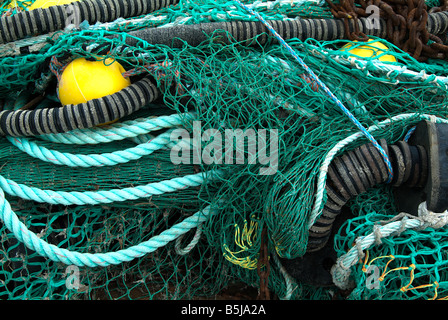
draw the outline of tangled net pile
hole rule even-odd
[[[183,41],[175,46],[147,42],[131,33],[146,29],[178,27],[208,22],[257,21],[256,17],[234,2],[182,0],[148,14],[103,23],[71,25],[62,30],[0,45],[0,96],[3,110],[43,109],[60,105],[56,94],[57,80],[63,66],[77,57],[115,59],[121,63],[134,83],[148,76],[158,90],[157,98],[113,124],[31,136],[9,135],[1,137],[0,187],[3,191],[0,257],[0,298],[7,299],[181,299],[213,297],[234,280],[258,288],[263,272],[269,270],[268,289],[281,299],[393,299],[442,298],[447,295],[445,246],[448,227],[423,227],[419,223],[384,236],[348,262],[341,272],[350,273],[351,291],[342,296],[338,287],[318,288],[296,282],[283,268],[278,258],[292,259],[305,255],[309,228],[324,205],[326,168],[333,157],[370,141],[366,136],[313,79],[286,47],[271,39],[264,44],[263,33],[248,41],[238,41],[226,32],[218,42],[212,33],[196,46]],[[341,49],[349,40],[318,41],[312,37],[304,40],[294,38],[285,41],[375,139],[384,139],[390,144],[405,138],[411,128],[423,118],[444,123],[447,118],[447,61],[440,59],[418,60],[386,40],[377,38],[390,49],[384,55],[393,55],[398,62],[385,64],[375,59],[354,58]],[[193,133],[198,120],[203,131],[210,129],[223,133],[229,129],[265,131],[278,141],[278,160],[274,161],[273,146],[267,143],[264,149],[257,148],[255,159],[270,158],[272,162],[250,161],[237,162],[238,152],[228,153],[229,163],[214,161],[208,163],[187,161],[176,164],[171,160],[174,143],[170,137],[177,128]],[[353,214],[336,233],[334,245],[340,261],[345,262],[355,243],[375,231],[378,225],[398,217],[389,185],[373,188],[347,204]],[[244,3],[268,21],[304,18],[334,18],[327,3],[320,1],[279,1]],[[1,15],[16,15],[32,4],[33,0],[20,2],[3,1]],[[379,286],[372,289],[367,280],[369,265],[374,265],[385,275]],[[203,136],[200,152],[209,151],[211,141]],[[270,258],[261,260],[261,248],[267,246]]]

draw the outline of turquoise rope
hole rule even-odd
[[[201,224],[206,221],[211,211],[208,207],[158,235],[142,243],[123,250],[105,253],[80,253],[55,246],[44,241],[26,227],[12,210],[10,205],[4,196],[4,192],[24,199],[53,204],[74,205],[90,205],[137,199],[203,185],[206,180],[213,180],[222,176],[222,171],[209,171],[166,180],[136,187],[98,191],[70,192],[43,190],[17,183],[0,175],[0,219],[19,241],[23,242],[28,248],[49,259],[71,265],[94,267],[111,265],[129,261],[154,251],[172,241],[179,238],[193,228],[198,228],[194,240],[184,249],[177,248],[182,255],[191,250],[197,243],[201,234],[200,229]],[[76,155],[47,149],[23,137],[6,137],[12,144],[31,155],[46,161],[63,165],[87,167],[101,165],[113,165],[137,159],[164,147],[170,143],[171,130],[154,138],[149,142],[140,144],[136,147],[100,155]],[[98,143],[137,137],[154,130],[173,127],[181,125],[182,118],[170,116],[129,122],[109,128],[92,128],[88,130],[79,130],[67,134],[47,135],[56,140],[72,143]],[[106,136],[109,141],[103,140]]]
[[[202,224],[198,226],[193,238],[189,244],[183,248],[181,248],[181,241],[184,236],[184,235],[181,236],[176,239],[175,248],[176,253],[179,255],[185,255],[189,253],[196,246],[200,239],[202,234]]]
[[[204,182],[214,180],[223,176],[222,171],[209,171],[196,174],[188,175],[158,182],[150,183],[145,185],[120,189],[104,190],[97,191],[71,192],[46,190],[19,184],[0,175],[0,188],[5,192],[13,196],[17,196],[24,199],[45,203],[69,205],[93,205],[118,201],[134,200],[141,198],[147,198],[153,195],[159,195],[164,193],[173,192],[190,187],[196,187],[201,186]]]
[[[114,165],[126,163],[133,160],[137,160],[167,146],[171,141],[170,136],[173,130],[170,130],[157,136],[148,142],[140,144],[134,147],[123,150],[115,151],[111,153],[97,154],[90,154],[86,155],[82,154],[73,154],[49,149],[40,145],[34,141],[24,137],[12,137],[8,136],[7,139],[15,146],[22,151],[33,157],[55,164],[75,167],[113,166]]]
[[[361,131],[372,143],[380,152],[387,166],[388,172],[388,183],[392,181],[393,175],[392,166],[386,153],[382,147],[378,143],[375,139],[362,125],[353,115],[342,103],[321,80],[317,76],[305,63],[298,55],[286,42],[273,28],[262,16],[245,5],[239,0],[235,0],[240,6],[254,16],[265,25],[265,26],[274,36],[288,51],[299,63],[305,70],[316,84],[325,91],[325,92],[336,104],[349,118]]]
[[[193,119],[193,113],[187,113],[183,114],[175,114],[167,116],[160,116],[152,118],[142,118],[133,120],[125,121],[121,123],[115,123],[105,126],[92,127],[92,128],[77,129],[64,133],[40,135],[38,137],[44,140],[57,143],[72,144],[93,144],[106,143],[121,140],[128,138],[133,138],[157,130],[182,126],[184,122]]]
[[[119,264],[123,262],[127,262],[145,255],[154,251],[179,237],[192,229],[197,227],[202,223],[207,220],[212,211],[207,207],[168,229],[146,241],[134,246],[114,252],[100,253],[83,253],[72,251],[52,245],[41,239],[27,228],[19,219],[13,211],[2,190],[0,190],[0,219],[19,241],[23,243],[30,249],[35,251],[42,256],[46,257],[56,262],[61,262],[68,265],[95,267],[99,266],[104,267],[113,264]]]

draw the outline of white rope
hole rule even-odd
[[[377,245],[377,242],[381,243],[381,239],[386,237],[395,235],[409,229],[424,229],[429,227],[436,229],[441,228],[448,224],[448,210],[441,213],[436,213],[427,209],[426,202],[422,202],[418,208],[418,215],[417,217],[404,213],[400,214],[401,220],[396,217],[392,219],[387,223],[383,225],[375,225],[372,232],[366,236],[357,238],[356,243],[348,252],[337,259],[337,261],[331,270],[334,284],[341,289],[349,289],[352,285],[350,281],[351,267],[357,263],[362,257],[360,253],[363,255],[362,251],[368,249],[373,245]]]

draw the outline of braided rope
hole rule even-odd
[[[280,296],[279,299],[282,300],[289,300],[292,298],[293,292],[297,290],[298,286],[296,282],[292,276],[290,276],[290,275],[281,263],[280,259],[279,259],[278,255],[274,255],[273,257],[275,263],[279,269],[285,281],[286,288],[286,292],[284,296]]]
[[[76,129],[68,132],[51,134],[40,135],[39,138],[56,143],[73,144],[95,144],[104,143],[131,138],[154,131],[183,125],[185,121],[190,121],[193,117],[193,113],[187,113],[183,114],[175,114],[167,116],[162,116],[151,118],[143,118],[116,123],[106,126],[102,126],[80,129]]]
[[[383,158],[387,166],[388,172],[388,183],[392,181],[393,175],[392,166],[388,157],[385,151],[378,143],[375,139],[362,125],[353,115],[342,103],[321,80],[317,76],[305,63],[298,55],[286,42],[264,18],[259,14],[243,4],[240,0],[235,0],[239,5],[257,18],[261,22],[288,51],[299,63],[305,70],[316,84],[321,87],[324,91],[349,118],[361,131],[372,143],[379,151]]]
[[[202,222],[196,229],[196,231],[193,237],[193,238],[189,244],[183,248],[181,248],[181,242],[183,238],[185,235],[184,234],[179,237],[176,239],[175,248],[176,253],[180,255],[185,255],[189,253],[197,244],[199,241],[202,234]]]
[[[143,256],[156,250],[201,224],[206,220],[212,212],[209,206],[168,229],[146,241],[128,248],[113,252],[101,253],[83,253],[72,251],[52,245],[41,239],[26,227],[19,219],[17,215],[13,212],[9,203],[5,198],[2,190],[0,190],[0,218],[8,229],[12,232],[19,241],[24,243],[28,248],[35,251],[42,256],[46,257],[56,262],[61,262],[68,265],[72,265],[94,267],[104,267],[113,264],[117,264],[135,259]]]
[[[42,33],[52,32],[63,29],[68,23],[70,16],[70,12],[79,12],[79,21],[87,21],[87,23],[94,24],[99,21],[104,22],[108,22],[113,21],[119,18],[125,18],[136,17],[151,13],[163,8],[178,4],[178,0],[164,0],[160,1],[152,0],[129,0],[124,2],[119,0],[85,0],[77,2],[53,6],[46,8],[38,8],[28,11],[21,11],[14,15],[0,17],[0,43],[6,43],[32,36],[36,31]],[[73,11],[67,10],[73,7]]]
[[[141,198],[147,198],[153,195],[159,195],[164,193],[173,192],[190,187],[196,187],[201,186],[204,182],[217,179],[224,174],[219,171],[208,171],[162,181],[139,186],[119,189],[77,192],[79,191],[67,192],[63,191],[43,190],[37,188],[19,184],[0,175],[0,188],[5,192],[13,196],[17,196],[24,199],[53,204],[74,205],[92,205],[120,201],[133,200]]]
[[[360,58],[355,59],[342,56],[333,53],[329,51],[324,51],[320,52],[316,50],[311,50],[312,55],[318,56],[322,59],[327,58],[322,54],[326,54],[334,56],[335,61],[343,65],[349,66],[365,72],[370,73],[373,71],[385,74],[390,81],[381,80],[386,83],[398,84],[399,82],[398,78],[403,78],[404,81],[413,81],[422,82],[425,84],[429,83],[434,84],[445,89],[448,87],[448,77],[432,74],[427,74],[425,70],[422,70],[418,72],[411,70],[404,65],[400,66],[381,62],[378,60],[364,60]],[[372,66],[375,68],[372,70]]]
[[[410,219],[407,214],[401,214],[393,219],[404,217],[399,221],[390,222],[384,225],[374,228],[373,232],[363,237],[357,238],[354,246],[345,254],[340,257],[332,268],[331,271],[335,285],[342,289],[348,289],[350,285],[349,282],[350,270],[351,266],[355,265],[359,260],[363,251],[371,247],[372,245],[380,243],[381,239],[397,232],[401,232],[408,229],[425,228],[429,227],[436,228],[440,228],[448,224],[448,210],[442,213],[435,213],[428,210],[425,201],[419,205],[418,212],[418,217],[411,216]]]
[[[111,153],[97,154],[90,154],[86,155],[82,154],[74,154],[52,150],[39,145],[35,142],[25,137],[6,137],[10,142],[20,150],[31,156],[53,164],[64,165],[72,167],[112,166],[139,159],[165,147],[170,143],[170,136],[173,130],[170,130],[157,136],[148,142],[140,144],[134,147],[123,150],[115,151]]]
[[[214,179],[220,176],[220,172],[214,171],[190,175],[130,188],[107,190],[92,192],[62,192],[40,189],[26,186],[0,176],[0,198],[2,210],[0,214],[0,218],[19,241],[23,242],[27,247],[54,261],[90,267],[103,266],[129,261],[151,252],[173,240],[178,239],[176,250],[179,254],[185,254],[193,249],[201,237],[201,224],[206,220],[209,213],[209,207],[147,241],[135,246],[115,252],[93,254],[76,252],[57,247],[42,240],[28,229],[17,217],[4,197],[4,192],[30,200],[55,204],[76,205],[106,203],[136,199],[202,185],[206,179]],[[6,137],[10,142],[21,150],[42,160],[64,165],[88,167],[92,166],[113,165],[137,159],[163,147],[170,143],[170,136],[172,129],[155,137],[150,141],[128,149],[100,155],[78,155],[50,150],[37,144],[24,137]],[[101,143],[131,138],[141,137],[151,131],[178,126],[182,125],[182,117],[177,115],[146,119],[141,119],[114,125],[109,128],[94,128],[75,130],[68,133],[45,135],[44,139],[73,143]],[[179,249],[180,237],[193,228],[198,228],[192,241],[183,249]]]

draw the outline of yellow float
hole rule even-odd
[[[110,58],[104,60],[90,61],[83,58],[78,58],[67,65],[60,77],[58,87],[58,96],[62,105],[83,103],[93,99],[97,99],[109,95],[113,94],[123,89],[131,84],[130,79],[122,75],[125,71],[122,65]]]
[[[356,40],[343,46],[340,51],[346,51],[353,55],[365,58],[376,58],[382,62],[397,62],[396,58],[392,55],[388,54],[383,54],[388,51],[390,51],[388,47],[379,41],[374,39],[370,39],[362,45],[355,45],[358,41]]]
[[[62,5],[71,3],[79,1],[80,0],[36,0],[28,9],[28,10],[32,10],[38,8],[47,8],[51,6]]]
[[[37,0],[26,9],[31,10],[38,8],[47,8],[51,6],[68,4],[74,2],[81,1],[79,0]],[[25,2],[25,5],[30,2],[27,0],[14,0],[6,7],[9,9],[18,7],[18,4],[21,3]]]

